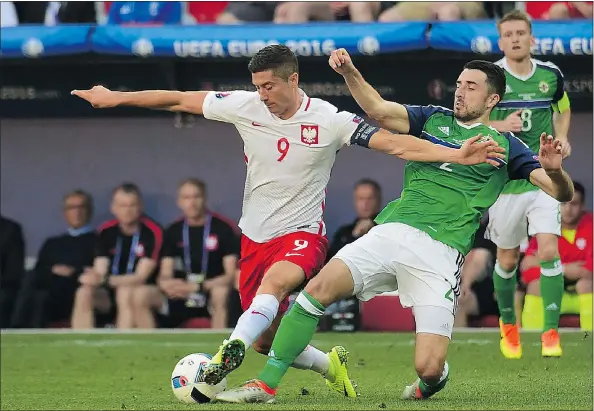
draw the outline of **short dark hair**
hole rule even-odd
[[[198,188],[201,192],[203,196],[206,196],[207,192],[207,186],[205,182],[197,178],[192,177],[184,179],[180,182],[178,186],[178,190],[180,189],[184,186],[188,184],[188,185],[192,185]]]
[[[487,75],[487,83],[489,87],[489,92],[499,95],[500,99],[503,99],[506,87],[506,76],[503,68],[491,62],[480,60],[473,60],[465,64],[464,69],[481,71]]]
[[[299,71],[298,61],[296,56],[289,47],[276,44],[267,46],[258,51],[251,59],[248,65],[248,69],[252,74],[269,70],[276,76],[286,80],[294,73],[298,73]]]
[[[504,15],[496,24],[499,32],[501,24],[506,22],[513,21],[522,21],[526,22],[529,28],[530,33],[532,33],[532,26],[530,18],[528,14],[522,11],[518,10],[512,10]]]
[[[65,206],[67,201],[71,198],[75,197],[79,197],[83,198],[84,204],[87,214],[87,222],[91,221],[94,213],[94,200],[91,194],[81,189],[74,189],[64,195],[63,200],[63,205]]]
[[[381,186],[374,180],[368,178],[364,178],[356,182],[354,187],[355,191],[358,187],[363,186],[371,186],[375,192],[376,196],[381,200],[382,193]]]
[[[581,194],[581,203],[584,203],[585,201],[585,187],[580,183],[576,181],[573,181],[574,189],[575,192]]]
[[[139,200],[143,201],[142,200],[143,197],[140,189],[136,184],[129,182],[124,182],[113,189],[112,194],[112,198],[117,192],[121,191],[124,193],[129,194],[133,194],[137,196]]]

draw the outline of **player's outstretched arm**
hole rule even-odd
[[[570,177],[562,168],[563,151],[563,143],[549,135],[542,133],[540,140],[540,146],[538,160],[542,168],[535,169],[530,174],[530,181],[548,194],[561,202],[571,201],[574,194],[574,188],[573,183]]]
[[[112,91],[102,86],[96,86],[87,90],[74,90],[70,93],[87,101],[95,108],[111,108],[121,106],[127,106],[161,110],[167,110],[177,112],[183,112],[203,115],[203,104],[208,91],[194,91],[186,92],[176,91],[154,90],[131,92]]]
[[[393,134],[382,128],[376,131],[370,130],[369,134],[362,130],[353,137],[352,143],[365,146],[367,140],[369,148],[410,161],[427,162],[441,162],[456,163],[466,165],[473,165],[486,162],[497,167],[500,163],[499,159],[505,158],[505,150],[492,140],[481,141],[482,135],[471,138],[460,148],[449,148],[420,139],[411,135],[401,134]]]
[[[352,95],[360,107],[364,110],[367,115],[380,123],[385,128],[401,133],[409,133],[410,127],[408,113],[406,109],[403,105],[393,102],[384,100],[381,96],[363,77],[354,65],[348,53],[345,49],[343,48],[333,51],[329,59],[329,64],[335,71],[343,76],[348,87]]]

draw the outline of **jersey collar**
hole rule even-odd
[[[461,127],[467,129],[472,129],[478,126],[480,126],[483,124],[479,122],[471,124],[472,125],[467,125],[462,123],[457,119],[456,118],[456,123]]]
[[[506,58],[504,57],[502,60],[502,65],[505,70],[511,75],[516,78],[522,81],[526,81],[527,80],[533,76],[536,70],[537,65],[534,59],[530,59],[532,66],[530,73],[524,76],[518,75],[511,71]]]
[[[302,101],[300,106],[298,110],[293,114],[293,116],[287,119],[282,119],[271,113],[267,110],[270,116],[271,116],[274,121],[281,123],[294,120],[295,117],[302,112],[307,111],[310,107],[311,100],[302,89],[299,89],[299,92],[302,97]]]

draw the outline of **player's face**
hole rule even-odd
[[[454,114],[457,119],[464,122],[475,120],[484,115],[487,110],[495,106],[499,100],[497,95],[489,93],[489,87],[486,74],[479,70],[473,70],[465,69],[460,75],[457,81],[457,87],[455,92],[454,107]]]
[[[136,223],[140,218],[142,214],[142,207],[140,199],[136,194],[130,193],[126,193],[122,191],[117,191],[114,195],[112,200],[111,209],[112,213],[116,218],[120,224],[129,225]]]
[[[84,226],[87,222],[89,217],[88,214],[88,209],[86,205],[85,198],[81,196],[74,196],[67,198],[64,204],[64,216],[67,223],[70,227],[75,228],[79,228]]]
[[[571,226],[577,224],[582,215],[584,210],[584,206],[583,199],[581,193],[575,191],[574,195],[572,200],[561,205],[561,212],[562,224]]]
[[[178,202],[178,206],[182,211],[186,218],[198,218],[203,214],[205,206],[205,198],[201,189],[193,184],[185,184],[179,189]]]
[[[375,215],[378,211],[379,205],[379,200],[377,195],[373,187],[369,185],[360,185],[355,189],[354,194],[354,206],[358,217],[363,219],[375,217]]]
[[[284,113],[295,105],[295,91],[298,86],[298,75],[294,73],[286,80],[274,75],[272,71],[268,70],[252,74],[252,81],[256,88],[260,96],[260,100],[266,105],[270,112],[281,118]]]
[[[525,21],[517,20],[515,21],[508,21],[501,24],[499,28],[500,37],[498,41],[498,45],[506,57],[513,60],[523,60],[530,56],[531,48],[535,41],[528,25]]]

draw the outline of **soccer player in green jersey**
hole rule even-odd
[[[486,234],[498,247],[493,279],[499,307],[501,335],[500,349],[505,358],[516,359],[523,355],[514,308],[514,298],[516,286],[516,274],[520,253],[519,246],[528,236],[536,236],[541,269],[540,288],[541,298],[531,296],[527,297],[524,310],[544,310],[544,324],[522,324],[526,327],[543,329],[541,354],[546,357],[560,357],[562,353],[559,335],[557,331],[564,288],[563,270],[558,251],[558,237],[561,233],[560,204],[557,200],[527,181],[512,181],[506,185],[501,195],[489,211],[489,223]],[[505,56],[496,63],[506,71],[506,90],[501,102],[491,111],[491,125],[501,132],[512,132],[534,151],[538,150],[540,133],[552,134],[554,129],[556,140],[563,142],[563,157],[570,155],[570,146],[567,141],[570,118],[569,100],[564,89],[563,75],[556,65],[531,58],[530,49],[534,42],[529,18],[525,13],[516,10],[505,15],[498,23],[499,45]]]
[[[467,64],[458,79],[453,110],[434,106],[408,106],[386,101],[366,82],[353,64],[345,49],[332,52],[330,63],[334,70],[343,75],[352,94],[362,108],[385,128],[417,136],[438,145],[457,147],[479,133],[495,141],[507,150],[505,159],[498,165],[459,166],[454,164],[406,162],[402,196],[387,205],[375,220],[379,224],[356,241],[344,247],[308,284],[282,322],[274,340],[267,364],[258,377],[239,388],[221,393],[216,400],[230,402],[274,402],[277,386],[293,361],[309,343],[326,308],[334,302],[354,295],[364,302],[381,293],[398,290],[402,306],[413,306],[416,326],[415,368],[419,379],[404,389],[403,399],[427,398],[444,388],[450,372],[446,358],[460,290],[460,274],[465,255],[470,249],[482,215],[496,200],[509,180],[525,178],[562,202],[573,197],[573,184],[562,168],[561,143],[544,134],[540,138],[539,157],[512,134],[503,134],[488,125],[490,112],[499,102],[505,91],[505,74],[501,67],[485,61],[473,61]],[[373,141],[374,133],[369,131],[369,142]]]

